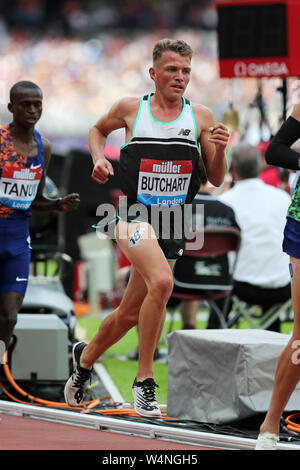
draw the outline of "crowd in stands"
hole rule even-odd
[[[1,0],[0,12],[5,18],[10,28],[25,28],[37,31],[44,29],[59,29],[67,34],[89,35],[96,32],[101,28],[150,29],[163,28],[172,29],[180,26],[203,27],[207,29],[216,28],[216,12],[214,2],[210,0],[114,0],[113,2],[105,0]]]
[[[91,8],[83,10],[82,3],[76,1],[50,2],[39,0],[21,0],[2,3],[11,7],[0,7],[0,122],[5,122],[10,118],[6,106],[9,89],[16,81],[27,79],[36,82],[44,91],[44,113],[38,129],[50,138],[86,138],[89,129],[106,109],[121,96],[140,96],[152,89],[152,84],[147,72],[151,62],[151,53],[154,42],[159,38],[168,36],[181,38],[190,43],[194,50],[192,79],[186,96],[195,102],[201,102],[212,109],[217,120],[221,120],[225,110],[231,101],[241,116],[241,126],[249,129],[249,138],[255,145],[262,137],[251,135],[251,125],[259,121],[258,112],[249,106],[256,96],[258,84],[256,79],[239,79],[232,81],[219,78],[217,54],[217,35],[215,27],[209,28],[203,19],[204,13],[210,12],[212,18],[216,11],[210,6],[203,10],[203,2],[175,2],[176,8],[170,0],[163,1],[83,2]],[[277,128],[282,106],[280,93],[276,91],[281,79],[265,79],[263,85],[264,97],[273,127]],[[55,19],[52,9],[59,2],[62,14]],[[47,5],[49,9],[47,28],[42,29]],[[117,144],[124,137],[120,135],[115,136]],[[39,26],[36,31],[33,26]]]

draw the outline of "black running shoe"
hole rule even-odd
[[[161,417],[161,411],[156,399],[155,387],[159,387],[152,378],[148,378],[143,381],[139,382],[135,379],[132,387],[132,391],[134,399],[134,408],[137,413],[142,416],[149,417]]]
[[[64,390],[64,394],[66,403],[70,406],[79,406],[82,402],[86,395],[86,390],[88,383],[91,379],[92,371],[81,367],[80,364],[80,357],[82,352],[86,345],[86,343],[82,342],[77,342],[73,347],[72,353],[73,365],[73,374],[68,380],[65,386]]]

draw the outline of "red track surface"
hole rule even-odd
[[[87,428],[65,424],[46,421],[37,419],[20,417],[4,414],[0,414],[0,450],[107,450],[141,450],[145,451],[150,450],[172,451],[170,450],[184,451],[214,450],[210,448],[166,441],[122,434]]]

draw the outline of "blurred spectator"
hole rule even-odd
[[[232,207],[235,213],[237,222],[240,226],[242,235],[240,248],[234,275],[234,292],[240,299],[252,305],[262,306],[262,312],[266,311],[274,305],[284,302],[290,298],[290,283],[289,258],[282,250],[283,232],[286,220],[286,213],[291,201],[290,197],[285,191],[266,184],[258,178],[260,166],[260,154],[256,148],[248,144],[239,144],[232,149],[232,156],[231,171],[235,182],[234,186],[220,196],[220,200]],[[275,331],[280,331],[280,321],[278,318],[268,329]]]
[[[8,18],[10,23],[14,26],[21,28],[27,28],[36,30],[40,30],[44,27],[45,17],[45,4],[44,0],[19,0],[16,5],[12,6],[9,11]]]
[[[256,147],[259,152],[260,152],[261,156],[261,168],[258,177],[265,183],[273,186],[278,188],[282,188],[283,183],[281,179],[279,168],[271,166],[266,163],[265,156],[265,152],[270,142],[270,140],[266,141],[261,141]]]
[[[8,39],[8,32],[6,24],[4,20],[0,14],[0,51],[4,49],[6,42]]]
[[[211,290],[219,294],[225,289],[224,285],[230,283],[231,277],[231,268],[230,257],[226,254],[214,257],[198,258],[195,256],[184,256],[177,260],[174,270],[175,277],[174,284],[174,293],[192,294],[197,293],[201,296],[201,288],[196,286],[202,283],[203,296],[207,295],[207,290],[203,286],[214,285],[218,285],[215,289],[211,286]],[[202,184],[197,195],[193,201],[193,226],[197,227],[196,210],[198,204],[204,205],[204,211],[202,223],[204,228],[214,230],[230,228],[239,231],[234,212],[231,207],[220,200],[220,198],[215,196],[215,190],[217,189],[208,182]],[[182,329],[195,329],[199,307],[199,300],[189,300],[181,301],[177,298],[171,296],[167,307],[174,308],[178,306],[182,321]],[[208,329],[220,328],[220,323],[219,319],[214,309],[210,305],[207,326]],[[214,301],[221,313],[223,311],[225,299],[225,296]],[[190,289],[185,285],[180,284],[190,284]],[[176,278],[182,282],[177,283]]]
[[[64,21],[65,27],[65,31],[70,34],[86,35],[89,30],[90,25],[89,22],[89,17],[88,13],[84,11],[84,10],[81,6],[80,2],[76,0],[67,0],[62,7],[62,16]]]

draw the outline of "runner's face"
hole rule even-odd
[[[165,51],[157,62],[150,70],[150,75],[156,84],[156,88],[170,100],[175,101],[181,98],[185,91],[190,79],[191,69],[191,62],[189,57],[184,56],[172,51]]]
[[[14,98],[13,102],[9,104],[9,109],[12,113],[14,117],[14,121],[27,128],[34,127],[40,118],[42,113],[42,92],[38,89],[35,90],[31,89],[24,89],[18,94]]]

